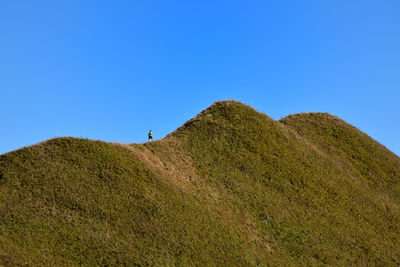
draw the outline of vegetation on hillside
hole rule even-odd
[[[298,114],[276,121],[239,102],[227,101],[216,103],[163,139],[152,143],[125,145],[73,138],[57,138],[0,156],[0,265],[222,265],[226,266],[305,265],[400,265],[400,159],[395,155],[363,133],[339,119],[328,114]]]

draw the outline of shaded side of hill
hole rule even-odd
[[[399,261],[398,246],[399,217],[400,213],[398,202],[392,201],[400,195],[399,189],[381,190],[382,194],[376,194],[367,177],[360,173],[355,174],[349,171],[347,165],[337,159],[341,154],[330,154],[319,148],[307,134],[300,135],[290,127],[275,121],[249,107],[233,102],[218,102],[172,134],[183,139],[197,164],[196,168],[207,181],[217,187],[219,192],[226,192],[226,196],[239,201],[235,205],[249,212],[265,235],[272,235],[276,245],[295,262],[347,264],[351,263],[364,264],[392,264]],[[398,158],[380,146],[378,152],[384,151],[391,161],[384,164],[381,169],[384,175],[389,176],[396,182],[400,181]],[[367,142],[372,143],[369,157],[374,157],[376,142],[369,138]],[[351,125],[345,124],[344,128],[354,129]],[[349,159],[342,157],[345,163]],[[370,164],[382,164],[378,161]],[[358,135],[365,135],[357,130]]]
[[[324,113],[309,113],[307,114],[298,114],[289,116],[281,120],[285,125],[293,129],[299,134],[304,136],[320,149],[331,156],[346,168],[352,176],[362,179],[362,182],[369,185],[371,189],[387,194],[394,200],[398,202],[400,195],[400,175],[399,171],[400,167],[400,158],[362,132],[337,117]]]
[[[314,119],[318,125],[304,123],[290,117],[278,122],[241,103],[231,101],[216,103],[162,140],[144,144],[121,145],[73,138],[59,138],[0,156],[0,264],[61,265],[129,264],[148,265],[218,265],[245,266],[289,264],[306,265],[396,265],[400,264],[400,235],[399,176],[400,170],[399,159],[374,141],[344,122],[336,141],[328,128],[338,126],[324,117]],[[326,124],[326,128],[318,131],[319,124]]]

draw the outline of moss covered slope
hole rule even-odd
[[[72,138],[58,138],[0,156],[0,264],[59,265],[102,265],[106,264],[149,265],[274,265],[278,264],[339,265],[400,265],[400,162],[399,158],[355,128],[334,117],[324,114],[302,114],[275,121],[238,102],[229,101],[216,103],[162,140],[151,143],[124,145]]]

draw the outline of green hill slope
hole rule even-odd
[[[275,121],[245,105],[231,101],[216,103],[163,139],[152,143],[125,145],[72,138],[58,138],[0,156],[0,264],[7,265],[220,265],[226,266],[289,265],[400,265],[400,159],[357,129],[328,114],[299,114]]]

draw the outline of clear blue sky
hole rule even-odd
[[[0,154],[58,136],[72,136],[126,143],[146,141],[148,129],[152,129],[156,138],[162,138],[217,100],[235,99],[251,106],[275,119],[299,112],[328,112],[338,116],[362,130],[400,156],[400,14],[400,0],[370,0],[300,1],[296,0],[256,1],[209,0],[195,1],[153,1],[1,0],[0,8]]]

